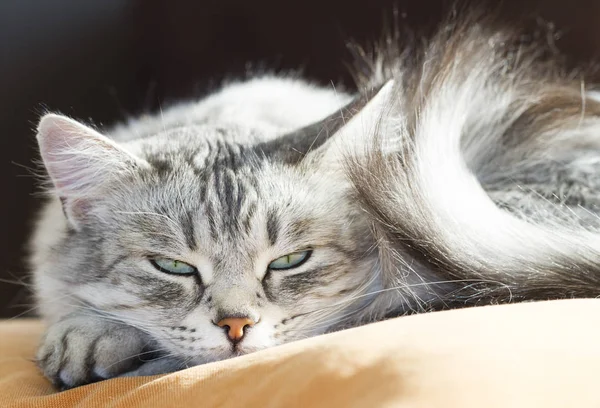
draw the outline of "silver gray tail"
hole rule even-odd
[[[426,271],[429,291],[435,295],[435,303],[414,301],[414,310],[484,303],[571,297],[596,297],[600,291],[600,105],[583,82],[557,69],[547,45],[521,43],[521,34],[489,29],[489,22],[468,19],[447,25],[420,52],[402,53],[389,44],[372,53],[360,52],[365,58],[357,64],[370,75],[358,75],[360,86],[371,86],[393,77],[395,89],[392,104],[381,119],[381,125],[368,154],[348,161],[347,168],[363,208],[371,216],[388,289],[401,288],[399,276]]]

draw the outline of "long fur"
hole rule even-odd
[[[40,124],[38,138],[43,159],[54,187],[31,244],[37,299],[50,326],[37,355],[41,368],[56,384],[71,387],[133,371],[146,343],[157,353],[176,359],[176,367],[228,358],[294,340],[402,314],[482,304],[557,298],[597,296],[600,285],[600,102],[578,78],[559,67],[553,47],[525,39],[521,32],[498,28],[482,15],[454,16],[431,39],[403,47],[397,34],[370,50],[355,48],[355,75],[360,93],[353,97],[291,78],[264,77],[229,85],[205,99],[175,106],[158,116],[133,119],[104,136],[69,119],[49,114]],[[241,342],[232,342],[219,324],[223,318],[247,318],[254,322]],[[156,268],[154,261],[167,258],[188,263],[196,273],[180,277]],[[299,252],[310,253],[305,263],[283,270],[272,270],[271,261]],[[126,330],[129,341],[123,342],[118,330]]]
[[[521,33],[494,29],[490,20],[477,16],[448,23],[419,53],[409,55],[390,40],[371,53],[357,52],[363,59],[354,65],[363,69],[357,74],[359,84],[367,87],[394,77],[397,84],[391,110],[381,119],[385,130],[376,135],[367,158],[348,160],[347,169],[363,208],[371,217],[374,231],[380,242],[379,251],[389,283],[407,266],[398,260],[414,257],[442,281],[455,281],[452,290],[439,291],[439,307],[536,299],[597,296],[600,286],[600,235],[597,230],[600,177],[600,104],[588,96],[583,82],[572,79],[548,58],[547,44],[523,44]],[[401,147],[397,153],[389,154],[381,146],[390,138]]]

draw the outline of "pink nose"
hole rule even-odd
[[[218,326],[226,328],[228,337],[233,341],[238,341],[242,339],[244,335],[244,329],[247,327],[251,327],[255,325],[255,321],[249,318],[229,317],[231,318],[225,318],[217,323]]]

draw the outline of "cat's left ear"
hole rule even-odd
[[[345,157],[363,154],[372,147],[375,135],[381,130],[382,121],[391,106],[394,83],[391,79],[382,86],[365,93],[324,119],[276,139],[257,146],[257,149],[275,159],[281,160],[289,164],[297,164],[310,161],[319,165],[330,167],[335,167],[340,165]]]

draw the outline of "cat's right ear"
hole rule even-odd
[[[63,204],[65,214],[73,226],[77,227],[79,223],[86,214],[95,199],[101,196],[105,187],[124,173],[132,171],[141,166],[149,166],[146,162],[134,156],[103,135],[92,129],[64,116],[53,114],[47,114],[41,120],[37,129],[37,139],[41,156],[56,193],[60,198]]]
[[[365,154],[373,145],[375,135],[381,132],[382,119],[390,109],[394,87],[394,81],[390,80],[384,84],[365,92],[342,108],[321,120],[272,140],[258,144],[255,148],[258,153],[289,164],[310,163],[315,166],[321,166],[333,168],[342,168],[346,158]],[[385,140],[386,145],[390,145],[389,141]]]

